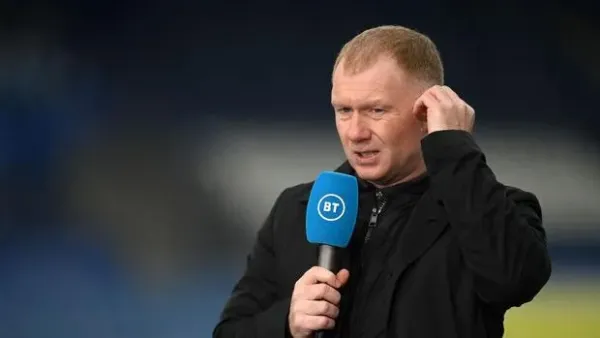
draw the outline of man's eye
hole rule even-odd
[[[351,108],[347,107],[341,107],[336,109],[336,112],[341,113],[349,113],[353,110]]]
[[[385,112],[385,109],[381,108],[374,108],[373,111],[375,113],[380,114]]]

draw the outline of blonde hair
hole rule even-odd
[[[400,67],[418,79],[432,84],[444,85],[444,70],[439,51],[430,38],[414,30],[400,26],[385,25],[373,28],[364,31],[345,44],[339,53],[335,62],[333,70],[335,71],[341,62],[343,62],[344,71],[354,74],[361,72],[373,65],[381,55],[388,55],[395,59]]]

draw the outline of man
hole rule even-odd
[[[213,337],[312,337],[316,331],[326,330],[329,337],[442,337],[446,338],[499,337],[503,335],[503,318],[507,309],[529,302],[548,281],[551,271],[539,203],[533,194],[498,183],[471,134],[474,122],[474,110],[451,89],[443,84],[443,68],[437,48],[426,36],[404,27],[382,26],[362,32],[343,47],[334,66],[331,97],[338,131],[347,159],[337,170],[360,178],[359,213],[355,232],[342,263],[343,269],[336,274],[316,266],[318,248],[308,243],[305,236],[304,217],[311,184],[298,185],[282,191],[259,233],[245,272],[237,284],[213,333]]]

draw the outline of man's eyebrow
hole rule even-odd
[[[380,98],[376,98],[372,99],[360,100],[360,104],[363,105],[378,105],[385,104],[385,100],[384,100]],[[349,105],[348,100],[331,99],[331,104],[334,105]]]
[[[347,102],[343,100],[338,100],[332,99],[331,101],[331,105],[334,106],[348,106]]]
[[[367,108],[378,107],[389,108],[392,104],[380,98],[376,98],[372,99],[369,99],[355,103],[354,104],[346,100],[342,100],[332,99],[331,102],[332,107],[336,108],[337,107],[346,107],[357,106],[358,109],[363,109]]]

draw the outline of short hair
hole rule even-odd
[[[412,29],[395,25],[386,25],[369,29],[364,31],[346,43],[338,54],[333,70],[334,72],[342,61],[344,70],[354,74],[364,71],[375,63],[379,57],[386,54],[394,58],[400,67],[418,79],[433,84],[444,85],[444,70],[439,51],[431,39],[425,35]]]

